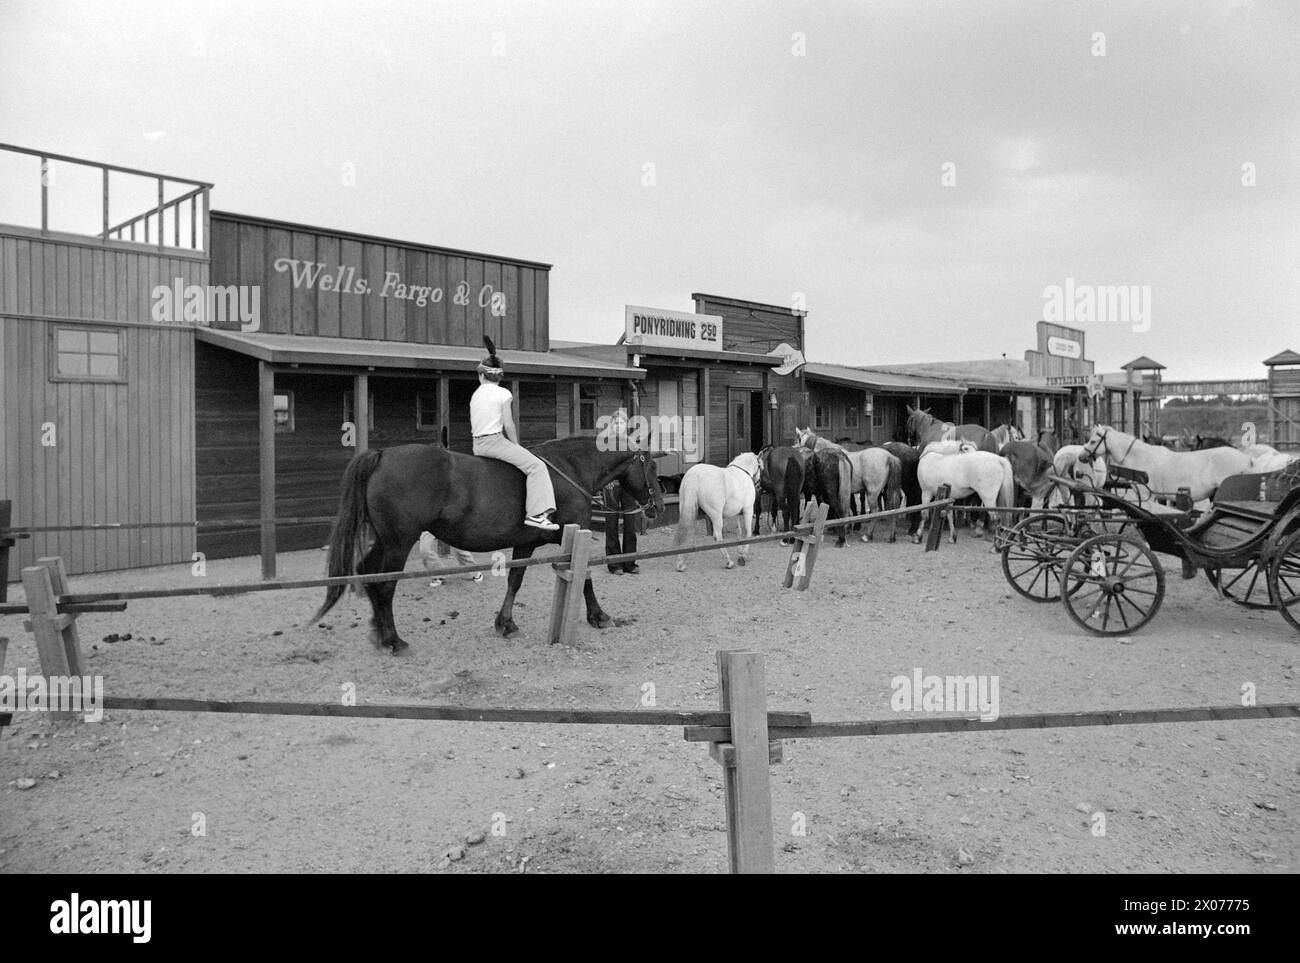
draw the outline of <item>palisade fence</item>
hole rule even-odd
[[[769,767],[783,761],[783,740],[975,732],[1265,719],[1300,719],[1300,703],[1002,715],[994,721],[958,716],[814,722],[809,712],[768,711],[763,654],[748,650],[720,650],[717,655],[721,709],[577,709],[320,703],[198,699],[168,695],[148,697],[105,696],[98,706],[107,711],[199,712],[432,721],[575,725],[682,726],[685,741],[708,743],[710,755],[723,767],[729,864],[733,873],[769,873],[775,870],[775,845]],[[124,610],[130,600],[201,596],[241,595],[256,592],[397,581],[428,576],[425,572],[380,573],[372,575],[170,589],[72,593],[62,559],[48,556],[22,571],[26,603],[0,605],[0,614],[25,614],[24,628],[34,636],[43,677],[85,676],[76,618],[86,613]],[[566,525],[559,555],[505,562],[506,569],[551,564],[556,579],[548,638],[551,643],[573,640],[588,569],[596,565],[701,552],[786,538],[793,542],[790,560],[783,573],[783,587],[807,590],[825,529],[926,510],[934,513],[953,504],[946,497],[927,506],[827,521],[827,506],[810,507],[792,531],[649,552],[591,556],[592,533]],[[443,575],[501,569],[501,563],[442,569]],[[941,528],[931,517],[927,550],[937,547]],[[60,704],[62,718],[75,718],[78,705]],[[0,672],[4,667],[8,639],[0,638]],[[0,714],[0,727],[9,723],[12,716]],[[15,531],[0,527],[0,538]]]

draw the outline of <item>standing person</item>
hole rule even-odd
[[[418,549],[422,564],[428,573],[442,566],[442,560],[448,559],[453,552],[457,563],[466,566],[478,564],[472,553],[446,544],[438,540],[430,532],[426,531],[421,534]],[[483,572],[467,573],[462,577],[478,584],[483,581]],[[436,576],[430,580],[430,587],[440,587],[443,583],[443,578]]]
[[[606,555],[636,552],[640,509],[635,499],[616,482],[612,482],[601,491],[604,508],[605,543]],[[617,444],[625,444],[628,421],[626,410],[620,406],[611,418],[608,438],[617,440]],[[639,574],[640,570],[635,560],[618,564],[610,564],[606,566],[612,574]],[[623,534],[620,540],[620,526]]]
[[[518,468],[525,473],[527,489],[524,525],[548,531],[556,531],[560,526],[550,519],[556,508],[555,497],[548,469],[544,462],[519,444],[519,436],[513,418],[511,393],[499,384],[504,375],[503,362],[498,358],[491,338],[484,336],[483,341],[490,355],[477,366],[480,386],[471,397],[470,414],[474,455],[499,459]]]

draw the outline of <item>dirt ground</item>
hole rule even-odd
[[[82,616],[82,645],[110,694],[337,701],[345,684],[355,685],[359,703],[428,702],[489,706],[636,708],[649,682],[660,708],[717,708],[715,650],[748,646],[765,653],[770,709],[809,710],[817,721],[892,717],[890,680],[920,667],[928,675],[997,675],[1002,713],[1238,703],[1243,683],[1254,684],[1259,702],[1300,701],[1300,638],[1278,615],[1220,602],[1204,578],[1184,583],[1170,559],[1167,599],[1156,621],[1126,641],[1088,637],[1056,605],[1036,605],[1012,593],[987,545],[963,534],[932,555],[907,542],[824,548],[809,592],[779,588],[788,549],[759,545],[749,566],[724,571],[716,553],[694,555],[684,575],[668,559],[644,562],[640,576],[598,574],[597,595],[622,625],[601,632],[582,624],[576,647],[544,643],[552,580],[546,567],[529,571],[515,613],[523,633],[506,641],[491,632],[504,581],[401,582],[395,612],[412,654],[398,660],[368,644],[362,603],[348,595],[322,627],[305,626],[323,590],[133,602],[125,613]],[[0,735],[0,868],[7,872],[725,872],[727,859],[720,771],[702,745],[683,742],[680,728],[589,727],[112,712],[96,725],[22,713]],[[1247,722],[791,741],[772,777],[779,872],[1295,872],[1300,869],[1300,729],[1294,721]],[[74,591],[192,585],[189,566],[72,578]],[[17,617],[5,616],[0,631],[12,639],[5,673],[36,667],[35,646]],[[210,562],[206,577],[212,584],[257,579],[255,558]],[[281,575],[313,578],[323,567],[319,551],[282,556]],[[646,536],[644,549],[667,547],[670,528]]]

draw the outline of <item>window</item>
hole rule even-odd
[[[110,382],[124,382],[120,335],[117,331],[82,327],[58,327],[53,334],[52,368],[50,376],[52,380]]]
[[[579,429],[583,431],[592,431],[596,430],[597,412],[597,405],[599,397],[599,387],[592,385],[580,385],[579,412]]]
[[[343,421],[355,423],[353,400],[353,392],[349,390],[344,392],[343,405]],[[369,407],[368,412],[368,431],[373,432],[375,428],[375,403],[373,389],[368,394]]]
[[[845,412],[845,428],[855,429],[859,427],[859,416],[857,406],[851,405],[846,407]]]
[[[294,400],[292,391],[276,391],[273,397],[273,410],[276,433],[290,433],[294,431]]]
[[[831,409],[829,405],[818,404],[814,406],[814,429],[831,429]]]
[[[438,393],[434,391],[418,391],[416,395],[416,430],[421,431],[437,431],[440,427],[438,407]],[[371,413],[373,419],[373,403]]]

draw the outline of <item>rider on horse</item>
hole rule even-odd
[[[495,458],[515,466],[525,473],[527,489],[524,524],[539,529],[553,531],[560,527],[549,518],[556,508],[555,496],[549,472],[545,463],[518,443],[518,432],[513,418],[511,393],[499,384],[504,375],[504,367],[490,338],[483,337],[489,356],[477,366],[480,386],[471,397],[470,412],[474,455]]]

